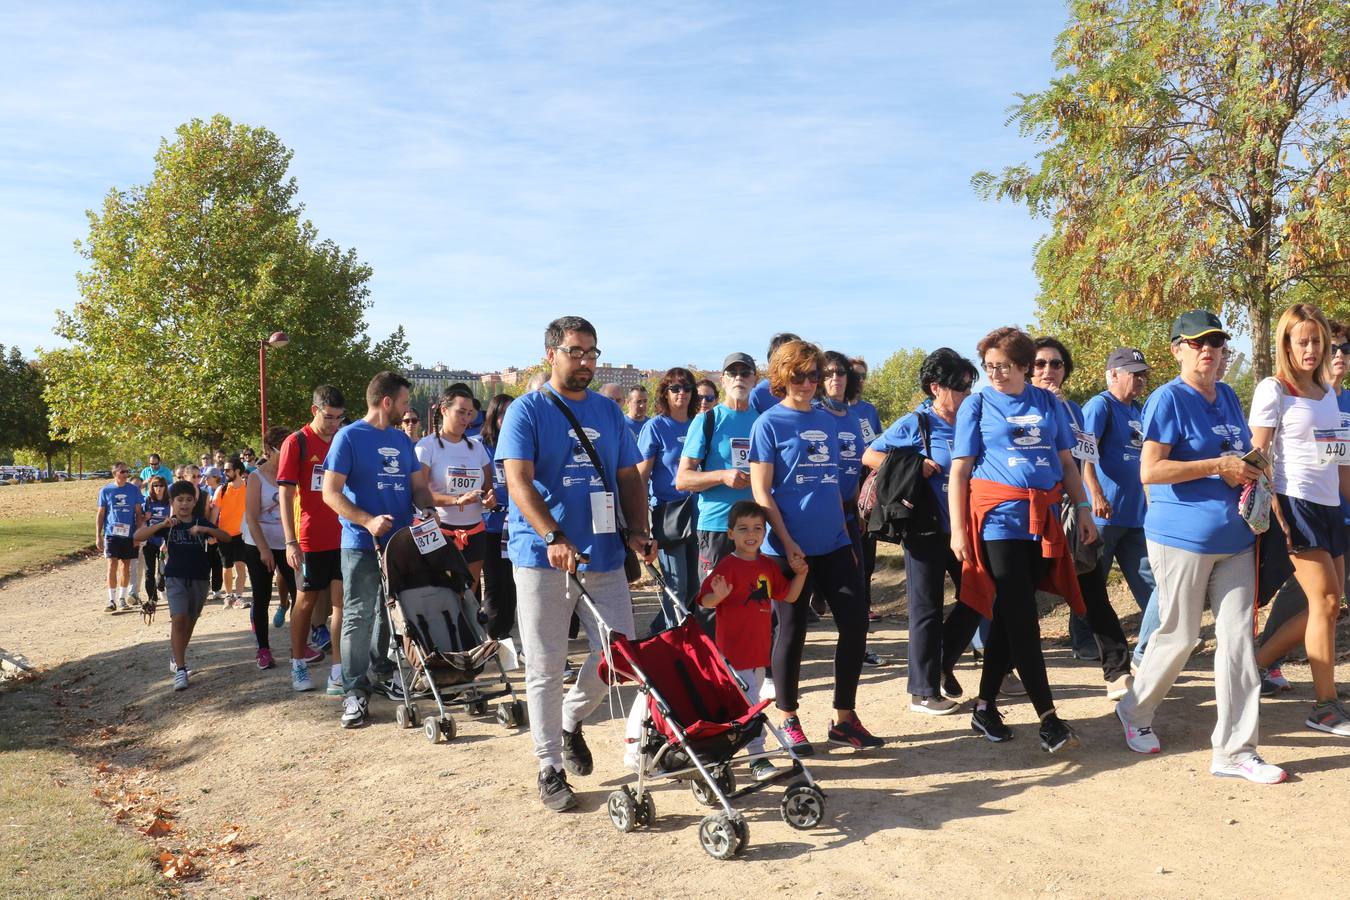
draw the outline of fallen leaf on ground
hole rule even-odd
[[[159,859],[162,874],[167,878],[182,879],[195,875],[197,871],[196,867],[187,855],[177,856],[166,852],[160,854]]]
[[[172,824],[161,818],[156,817],[150,824],[141,830],[143,834],[149,837],[156,837],[161,836],[173,830]]]

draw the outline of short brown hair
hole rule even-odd
[[[396,397],[402,388],[412,389],[411,382],[403,376],[397,372],[387,370],[376,374],[369,383],[366,394],[367,407],[377,407],[385,397]]]
[[[1350,337],[1350,327],[1344,322],[1340,320],[1328,320],[1327,324],[1330,334],[1334,337],[1339,336],[1343,338]]]
[[[671,408],[668,389],[672,384],[683,384],[689,387],[689,391],[685,395],[685,405],[684,409],[686,416],[692,418],[697,408],[695,393],[695,376],[687,368],[675,367],[666,371],[659,384],[655,404],[658,415],[671,416]]]
[[[771,394],[781,399],[785,397],[790,379],[793,374],[813,368],[818,371],[822,368],[824,360],[821,350],[814,344],[800,340],[791,340],[782,344],[773,354],[769,361],[768,372]]]
[[[1037,350],[1034,340],[1025,332],[1013,326],[1005,326],[989,332],[977,345],[977,353],[982,363],[987,352],[991,350],[998,350],[1007,356],[1012,363],[1023,370],[1029,370],[1034,362]]]

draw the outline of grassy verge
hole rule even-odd
[[[96,481],[0,487],[0,581],[14,575],[37,570],[92,547],[98,489],[103,485]]]
[[[61,741],[49,710],[44,711],[40,682],[0,687],[0,715],[6,724],[0,730],[0,897],[85,897],[90,896],[163,897],[165,885],[156,872],[153,846],[111,823],[104,809],[93,798],[83,774],[69,753],[61,751]]]

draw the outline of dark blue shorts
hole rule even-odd
[[[1333,559],[1345,554],[1347,544],[1346,527],[1341,508],[1276,494],[1285,524],[1289,531],[1293,553],[1299,553],[1315,550],[1326,550]]]

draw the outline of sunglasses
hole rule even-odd
[[[698,400],[702,403],[708,404],[715,403],[717,399],[715,395],[699,393],[698,396]]]
[[[1330,345],[1330,353],[1334,356],[1337,352],[1350,357],[1350,342],[1343,343],[1334,343]]]
[[[420,418],[405,418],[401,420],[403,424],[407,425],[412,424],[420,424]]]
[[[821,379],[821,372],[818,370],[803,372],[795,372],[790,375],[790,382],[795,385],[799,385],[807,382],[818,383]]]
[[[725,375],[735,378],[741,378],[752,377],[754,373],[752,369],[741,367],[733,367],[724,371]]]
[[[668,392],[673,393],[688,393],[693,390],[692,386],[688,384],[672,384],[667,387]]]
[[[829,368],[822,371],[825,378],[847,377],[848,372],[846,370],[837,368]]]
[[[1187,345],[1193,350],[1198,351],[1207,346],[1213,348],[1223,348],[1227,342],[1227,338],[1217,333],[1212,333],[1196,339],[1180,338],[1179,342]]]
[[[1053,370],[1059,370],[1065,367],[1063,359],[1036,359],[1034,362],[1034,368],[1039,370],[1048,367]]]

